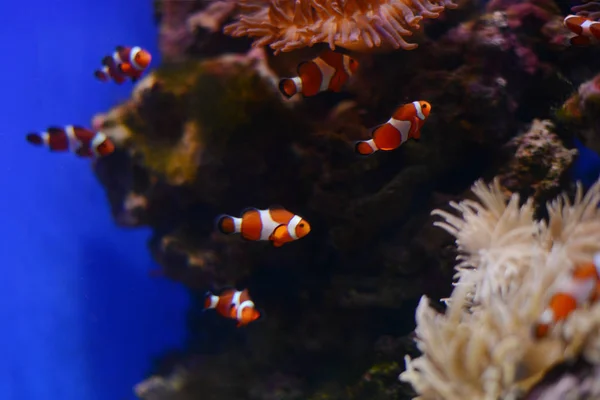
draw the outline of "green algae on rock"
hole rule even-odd
[[[121,122],[130,133],[131,147],[143,157],[148,167],[174,185],[191,184],[196,179],[199,168],[209,159],[222,156],[226,159],[228,155],[250,147],[255,148],[256,152],[272,148],[274,143],[281,143],[300,134],[303,124],[280,102],[280,96],[253,67],[233,58],[219,58],[160,66],[153,74],[154,86],[144,92],[135,107],[130,107],[121,117]],[[210,155],[204,151],[210,148]]]

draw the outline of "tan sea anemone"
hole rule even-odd
[[[545,308],[556,284],[569,276],[575,264],[590,259],[600,248],[600,182],[593,185],[585,195],[579,185],[574,202],[563,196],[548,204],[548,223],[534,219],[532,200],[520,206],[518,196],[513,194],[508,203],[497,181],[488,186],[480,181],[472,189],[480,201],[465,200],[452,205],[460,215],[434,211],[446,220],[437,224],[455,236],[460,254],[456,287],[451,296],[445,313],[439,313],[429,306],[430,300],[423,297],[417,309],[417,344],[423,355],[415,359],[406,358],[406,370],[399,378],[412,384],[422,400],[510,399],[528,389],[550,368],[560,362],[581,357],[594,364],[600,364],[600,302],[576,309],[563,323],[555,324],[547,338],[537,340],[532,334],[532,328]]]
[[[224,32],[235,37],[247,36],[255,38],[254,46],[264,46],[268,45],[278,53],[311,46],[321,42],[328,43],[332,51],[337,46],[356,51],[368,51],[377,48],[403,49],[408,50],[416,48],[417,44],[405,42],[404,37],[412,35],[413,31],[420,28],[420,22],[425,18],[437,18],[445,8],[457,8],[456,4],[451,0],[237,0],[242,10],[237,21],[225,27]]]

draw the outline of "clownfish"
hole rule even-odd
[[[148,51],[137,46],[132,48],[132,47],[117,46],[115,51],[112,56],[107,56],[102,59],[103,69],[95,71],[95,76],[102,81],[108,81],[111,77],[116,83],[120,84],[124,82],[126,78],[130,78],[132,82],[136,82],[143,74],[148,67],[152,59],[151,55]]]
[[[568,15],[564,20],[564,26],[577,35],[577,36],[570,38],[570,44],[578,46],[585,46],[600,41],[600,22],[589,19],[581,16],[573,15]]]
[[[250,297],[247,289],[240,291],[232,288],[228,288],[223,290],[219,296],[215,295],[210,291],[205,294],[204,310],[214,309],[222,316],[230,319],[234,319],[238,321],[237,328],[246,325],[263,317],[263,313],[257,310],[254,303]]]
[[[69,125],[63,128],[59,127],[49,127],[46,132],[38,133],[30,133],[26,136],[26,140],[33,145],[41,146],[43,145],[49,148],[53,152],[70,151],[81,157],[101,157],[106,156],[114,152],[115,146],[111,139],[101,132],[95,132],[79,126]]]
[[[272,206],[265,210],[261,210],[254,208],[250,208],[244,211],[239,218],[227,215],[222,215],[217,218],[217,227],[220,232],[226,234],[240,233],[242,237],[247,240],[258,241],[271,241],[275,247],[279,247],[286,243],[299,239],[307,235],[310,231],[310,226],[308,222],[299,216],[292,213],[279,206]]]
[[[548,334],[550,328],[553,324],[566,319],[577,307],[591,301],[592,302],[596,301],[600,292],[600,252],[595,254],[592,262],[583,263],[577,266],[568,280],[560,282],[556,292],[551,298],[549,304],[540,317],[534,327],[534,336],[537,338],[542,338]]]
[[[360,141],[356,143],[355,148],[356,152],[362,155],[369,155],[379,150],[389,151],[397,148],[409,139],[420,139],[420,131],[431,111],[431,105],[425,101],[414,101],[414,102],[400,106],[385,124],[372,128],[372,139],[364,141]]]
[[[356,60],[346,55],[329,50],[327,50],[318,57],[310,61],[300,63],[297,68],[297,77],[280,79],[279,88],[282,94],[289,98],[300,92],[305,97],[313,96],[321,92],[327,91],[340,92],[343,86],[353,74],[357,71],[359,64]]]
[[[125,82],[127,78],[125,75],[120,72],[116,66],[106,60],[102,60],[107,62],[105,63],[111,65],[103,65],[102,69],[94,71],[94,74],[97,79],[103,82],[106,82],[111,79],[117,84],[121,84]]]

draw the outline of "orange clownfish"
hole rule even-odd
[[[577,35],[577,36],[570,38],[570,44],[578,46],[583,46],[600,41],[600,22],[589,19],[581,16],[573,15],[568,15],[564,20],[564,25],[571,31]]]
[[[94,158],[106,156],[114,152],[115,148],[114,144],[103,132],[95,132],[79,126],[69,125],[63,128],[59,127],[49,127],[46,132],[38,133],[29,133],[26,137],[27,141],[35,145],[40,146],[44,145],[54,152],[70,151],[81,157],[94,157]]]
[[[553,324],[566,319],[577,307],[589,302],[595,302],[600,294],[600,252],[595,254],[592,262],[583,263],[577,266],[568,280],[560,282],[556,292],[551,298],[549,304],[540,317],[534,328],[534,337],[541,338],[547,335],[550,329]]]
[[[256,309],[254,304],[250,297],[247,289],[240,291],[233,288],[228,288],[223,290],[218,297],[209,291],[205,295],[204,310],[215,309],[217,313],[226,318],[238,320],[237,327],[245,326],[254,321],[263,318],[264,314]]]
[[[372,129],[372,139],[364,141],[357,142],[355,148],[357,153],[364,155],[369,155],[379,150],[389,151],[397,148],[409,139],[420,139],[420,131],[431,111],[431,105],[425,101],[416,101],[411,103],[400,106],[386,123]]]
[[[103,69],[95,71],[95,76],[102,81],[108,81],[111,77],[116,83],[121,84],[129,77],[132,82],[136,82],[143,74],[150,64],[152,57],[148,51],[139,47],[131,47],[117,46],[115,51],[112,56],[107,56],[102,59]]]
[[[261,210],[254,208],[250,208],[244,211],[240,218],[227,215],[222,215],[217,218],[217,227],[220,232],[227,234],[240,233],[244,239],[256,241],[260,240],[264,241],[268,240],[272,242],[275,247],[279,247],[286,243],[299,239],[307,235],[310,231],[310,226],[308,222],[299,216],[292,213],[279,206],[272,206],[265,210]]]
[[[300,92],[305,97],[313,96],[321,92],[327,91],[340,92],[343,86],[353,74],[357,71],[359,64],[356,60],[346,55],[329,50],[327,50],[318,57],[310,61],[300,63],[297,68],[298,77],[280,79],[279,88],[282,94],[289,98]]]
[[[94,74],[97,79],[103,82],[105,82],[111,79],[118,84],[121,84],[125,82],[126,78],[124,75],[119,72],[116,68],[112,68],[106,65],[105,65],[100,69],[95,71]]]

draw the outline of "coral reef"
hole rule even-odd
[[[565,173],[578,152],[574,149],[566,149],[556,134],[551,131],[555,128],[550,120],[539,120],[535,119],[528,131],[510,140],[505,147],[512,156],[509,162],[500,170],[499,179],[502,186],[508,195],[517,192],[522,196],[533,196],[538,203],[546,197],[552,194],[556,194],[561,187],[561,179],[565,177]]]
[[[200,3],[200,1],[160,0],[155,0],[156,16],[160,20],[159,39],[159,48],[163,57],[168,60],[170,59],[175,61],[181,58],[188,47],[191,46],[194,40],[193,35],[186,22],[189,13],[196,7],[196,3]]]
[[[255,46],[269,45],[276,53],[289,51],[323,42],[327,43],[333,50],[337,46],[356,51],[366,51],[382,47],[386,48],[411,50],[418,46],[413,43],[409,43],[403,38],[412,35],[412,31],[419,29],[421,20],[425,18],[437,18],[445,8],[457,8],[456,4],[451,0],[395,0],[391,1],[369,0],[352,0],[348,1],[328,0],[301,0],[297,1],[275,0],[268,1],[242,0],[238,4],[248,8],[247,12],[240,14],[237,21],[225,27],[224,32],[235,36],[250,36],[256,38]]]
[[[578,135],[582,140],[586,146],[600,153],[600,119],[597,117],[600,110],[600,74],[595,77],[581,84],[578,89],[564,104],[558,114],[560,121],[566,124],[568,128],[578,132]]]
[[[131,99],[95,117],[92,124],[113,139],[118,151],[93,166],[107,194],[115,220],[122,226],[149,226],[153,232],[148,247],[162,269],[157,273],[186,285],[197,300],[189,313],[190,336],[185,351],[152,371],[154,377],[135,389],[139,397],[149,400],[228,399],[406,399],[414,395],[409,383],[397,381],[406,353],[413,359],[404,375],[417,392],[429,397],[527,391],[548,368],[564,359],[565,344],[558,332],[538,346],[524,331],[545,298],[545,290],[527,300],[519,287],[539,290],[578,257],[589,253],[548,256],[548,249],[571,249],[566,232],[561,245],[554,234],[560,231],[559,209],[567,212],[565,223],[573,224],[572,205],[552,205],[553,226],[534,221],[544,201],[571,187],[566,175],[576,153],[566,148],[581,125],[555,111],[579,84],[594,76],[598,55],[582,49],[570,49],[561,11],[553,0],[494,0],[483,6],[474,1],[233,1],[191,1],[163,0],[156,5],[164,63],[135,85]],[[313,229],[306,238],[279,248],[216,233],[213,220],[221,213],[237,215],[248,206],[264,208],[278,203],[309,220]],[[285,99],[277,89],[279,77],[292,76],[298,64],[330,46],[356,50],[360,67],[341,93],[325,93],[309,98]],[[409,141],[396,150],[362,158],[353,153],[355,141],[369,138],[370,128],[386,121],[399,105],[417,100],[429,101],[433,109],[417,141]],[[242,329],[202,311],[202,293],[231,285],[247,289],[268,318]],[[460,236],[458,251],[446,231],[435,227],[431,209],[451,210],[447,203],[470,197],[469,188],[479,177],[498,180],[491,190],[478,186],[486,207],[460,202],[468,225],[447,215],[450,230]],[[422,295],[432,299],[449,298],[446,314],[438,314],[427,307],[442,305],[422,299],[417,314],[419,349],[413,345],[414,311]],[[465,284],[451,292],[456,252],[463,254],[457,277]],[[531,268],[532,246],[541,249],[534,262],[548,267],[536,283],[538,268]],[[419,48],[413,51],[374,51],[416,47],[406,41],[411,32]],[[532,198],[521,207],[516,196],[506,206],[505,194]],[[505,312],[520,300],[527,304],[516,314]],[[567,348],[567,355],[581,355],[580,345]],[[458,388],[445,383],[450,377],[464,383]],[[488,332],[488,336],[473,330],[476,323]],[[470,360],[463,368],[454,365],[463,359]]]
[[[557,363],[582,357],[594,364],[600,363],[600,303],[576,310],[563,324],[557,324],[547,339],[535,339],[532,335],[532,328],[548,303],[551,287],[564,278],[577,263],[590,259],[600,248],[600,181],[584,195],[580,186],[572,203],[565,195],[548,204],[549,219],[547,223],[533,219],[534,208],[532,198],[520,207],[518,194],[513,195],[507,203],[497,180],[488,187],[480,181],[472,188],[480,202],[468,200],[452,204],[462,215],[456,216],[443,211],[433,211],[446,221],[436,223],[455,236],[460,253],[456,286],[448,302],[449,308],[442,314],[431,308],[429,299],[423,297],[417,309],[417,345],[424,355],[414,360],[407,356],[407,369],[400,378],[410,382],[423,399],[509,398],[526,392],[537,379]]]

